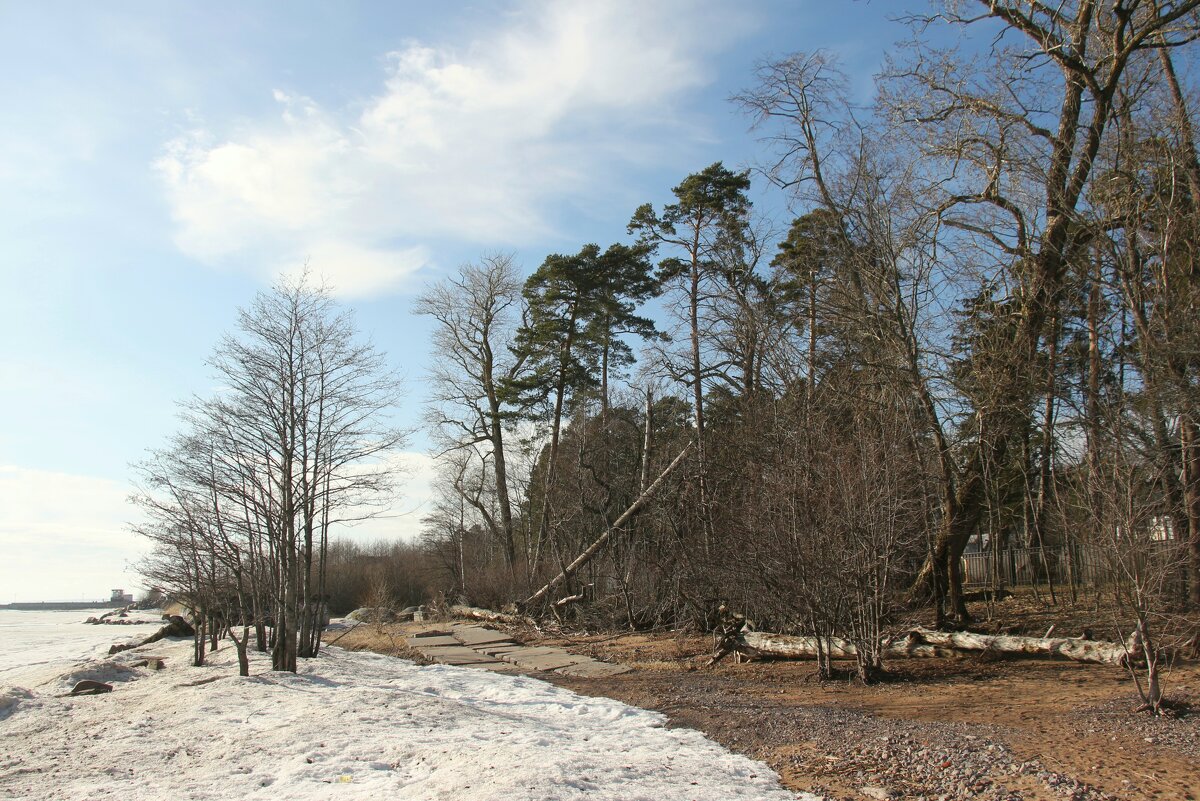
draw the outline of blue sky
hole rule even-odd
[[[824,47],[838,54],[865,102],[884,52],[905,31],[887,20],[900,3],[832,0],[737,2],[497,2],[0,3],[0,368],[0,600],[104,598],[111,587],[138,585],[130,565],[143,546],[127,530],[130,465],[176,428],[176,403],[212,387],[204,358],[254,293],[307,259],[355,312],[360,327],[408,378],[410,402],[401,417],[418,421],[427,340],[425,322],[410,315],[411,300],[424,283],[485,252],[510,251],[530,270],[549,253],[624,240],[628,217],[640,202],[662,203],[682,177],[719,159],[738,167],[754,162],[759,148],[728,95],[751,84],[753,63],[764,57]],[[374,522],[355,536],[411,536],[417,529],[428,466],[419,435],[408,458],[418,476],[395,508],[402,516]],[[785,219],[783,202],[760,186],[758,204]]]

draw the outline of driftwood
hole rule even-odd
[[[883,658],[941,658],[986,652],[1050,658],[1059,657],[1087,663],[1122,665],[1141,656],[1138,642],[1118,643],[1071,638],[1047,638],[978,634],[967,632],[941,632],[918,628],[892,639],[885,644]],[[750,655],[798,659],[816,658],[818,654],[818,638],[749,631],[743,631],[732,637],[724,638],[710,664],[732,651]],[[854,659],[858,652],[853,644],[840,638],[828,638],[819,643],[832,659]]]
[[[616,532],[638,513],[644,504],[650,499],[665,480],[682,462],[694,443],[689,442],[666,468],[639,496],[620,516],[617,520],[571,563],[560,573],[522,603],[521,607],[526,608],[544,599],[549,592],[569,578],[593,558]]]
[[[1118,643],[1076,638],[1043,638],[1008,635],[986,635],[967,632],[941,632],[919,629],[913,632],[927,643],[949,647],[959,651],[978,652],[988,651],[1021,655],[1052,657],[1062,657],[1076,661],[1092,663],[1121,665],[1132,659],[1140,658],[1142,649],[1139,638],[1131,637],[1127,643]]]
[[[152,670],[158,671],[164,669],[164,659],[159,657],[150,657],[130,663],[129,666],[134,668],[141,667],[145,667]]]
[[[761,632],[742,632],[733,645],[734,649],[753,656],[766,656],[799,659],[809,659],[818,657],[818,639],[814,637],[804,637]],[[913,635],[892,640],[886,644],[883,654],[884,658],[941,658],[952,657],[960,653],[953,649],[923,642]],[[855,659],[858,651],[851,642],[840,638],[823,638],[820,645],[826,654],[833,659]]]
[[[175,614],[169,617],[169,622],[152,635],[140,641],[126,644],[114,644],[109,651],[110,655],[158,641],[167,637],[173,637],[192,636],[196,630],[182,617]]]

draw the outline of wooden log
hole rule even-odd
[[[1133,637],[1127,644],[1074,638],[1025,637],[1012,635],[989,635],[966,632],[941,632],[918,628],[913,633],[927,643],[969,652],[995,652],[1034,656],[1061,657],[1081,662],[1120,665],[1131,659],[1138,659],[1141,654],[1140,644]]]
[[[818,638],[749,631],[742,633],[737,642],[737,650],[756,656],[767,656],[796,659],[815,659],[818,655]],[[955,650],[921,642],[917,639],[906,636],[890,642],[884,650],[884,658],[945,658],[960,655]],[[840,638],[830,638],[824,641],[824,649],[832,659],[856,659],[858,650],[852,643]]]
[[[1087,663],[1120,665],[1139,656],[1140,649],[1134,641],[1126,644],[1070,638],[1047,638],[976,634],[968,632],[941,632],[924,629],[915,629],[885,644],[884,658],[931,658],[960,656],[964,654],[988,652],[1051,658],[1059,657]],[[817,638],[749,631],[741,633],[736,642],[736,648],[752,655],[799,659],[814,659],[818,654]],[[839,638],[831,638],[825,642],[825,648],[832,659],[855,659],[857,654],[854,644]]]

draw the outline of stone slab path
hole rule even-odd
[[[528,646],[512,641],[502,632],[474,623],[454,623],[411,634],[406,637],[407,644],[432,661],[444,664],[471,667],[479,667],[505,673],[551,671],[576,677],[595,678],[621,674],[631,670],[629,666],[598,661],[586,656],[570,653],[564,649],[544,646]]]

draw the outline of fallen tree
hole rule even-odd
[[[167,637],[178,637],[191,636],[195,635],[195,629],[182,617],[178,615],[171,615],[167,623],[156,632],[143,640],[122,644],[114,644],[109,651],[110,655],[158,641]]]
[[[1134,635],[1125,644],[1076,638],[1044,638],[1009,635],[989,635],[966,632],[941,632],[917,627],[885,642],[884,658],[946,658],[971,653],[996,653],[1049,658],[1064,658],[1087,663],[1123,665],[1142,657],[1141,641]],[[733,652],[750,656],[796,659],[814,659],[823,653],[833,659],[854,659],[857,655],[855,644],[840,638],[820,638],[741,630],[723,637],[710,664]]]
[[[1026,637],[1011,635],[987,635],[968,632],[942,632],[922,629],[911,632],[930,645],[942,645],[958,651],[975,652],[989,651],[1030,656],[1059,657],[1081,662],[1121,665],[1142,658],[1141,639],[1133,635],[1124,643],[1075,638],[1064,638]]]
[[[734,650],[750,656],[765,656],[796,659],[815,659],[823,651],[830,659],[856,659],[858,650],[850,641],[835,637],[823,638],[786,635],[764,632],[742,632],[734,641]],[[924,643],[915,638],[907,636],[889,641],[884,651],[884,658],[944,658],[959,655],[955,649]]]

